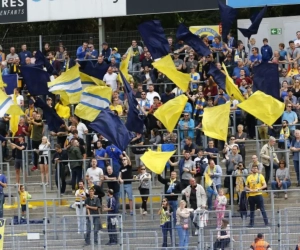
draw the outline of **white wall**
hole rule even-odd
[[[300,30],[300,16],[292,16],[288,17],[264,18],[262,21],[257,34],[252,36],[252,37],[256,39],[256,46],[260,48],[263,44],[262,40],[266,37],[269,41],[269,44],[274,50],[278,50],[278,44],[282,42],[285,44],[285,48],[289,47],[288,46],[288,41],[296,39],[296,32]],[[239,19],[238,22],[238,28],[248,28],[251,24],[250,19]],[[282,28],[282,35],[271,35],[271,28]],[[238,31],[238,40],[242,40],[246,46],[248,40],[242,35],[240,31]]]

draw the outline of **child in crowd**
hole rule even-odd
[[[226,209],[227,199],[225,195],[224,196],[224,191],[221,187],[218,192],[218,194],[215,201],[215,208],[217,212],[217,228],[221,228],[222,223],[222,219],[223,219],[225,214],[224,210]],[[216,193],[217,191],[215,185],[213,183],[215,191]]]
[[[25,215],[27,207],[26,202],[27,204],[27,199],[31,199],[31,195],[26,191],[25,192],[25,187],[23,185],[19,185],[18,191],[20,198],[21,209],[22,215],[22,219],[25,219]]]

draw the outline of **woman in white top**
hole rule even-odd
[[[150,191],[149,192],[151,178],[151,174],[149,173],[147,173],[145,165],[143,165],[140,170],[141,170],[141,173],[136,176],[136,180],[137,178],[140,182],[139,189],[141,195],[149,195]],[[147,204],[148,196],[143,196],[141,197],[142,201],[142,205],[140,209],[141,214],[146,215],[147,213]]]
[[[43,184],[48,185],[49,179],[48,168],[49,160],[48,153],[50,149],[50,144],[47,137],[43,135],[41,144],[39,146],[39,150],[38,148],[39,154],[39,163],[41,174],[41,184]],[[46,179],[46,182],[43,181]]]
[[[187,249],[189,244],[189,224],[190,212],[194,210],[185,208],[186,204],[187,203],[183,200],[181,200],[180,203],[179,207],[176,212],[176,228],[178,233],[179,241],[179,245],[180,249]]]

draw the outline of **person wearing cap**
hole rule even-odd
[[[108,62],[111,62],[111,58],[114,57],[117,64],[119,64],[121,60],[121,56],[118,52],[118,48],[117,47],[113,47],[115,48],[112,48],[111,54],[108,59]]]
[[[108,63],[108,59],[111,54],[112,50],[111,47],[110,49],[107,42],[103,42],[102,45],[102,49],[101,54],[104,58],[104,60],[107,64]]]
[[[27,143],[25,143],[23,135],[19,135],[17,143],[12,143],[10,144],[12,149],[14,150],[14,149],[16,150],[15,157],[15,162],[14,164],[16,172],[16,183],[19,184],[20,182],[20,169],[22,168],[23,156],[22,151],[27,149]]]
[[[250,250],[272,250],[269,243],[264,240],[264,235],[262,233],[258,233],[257,236],[252,244],[251,243]]]

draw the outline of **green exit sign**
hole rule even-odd
[[[282,33],[282,29],[280,28],[271,28],[271,35],[281,35]]]

